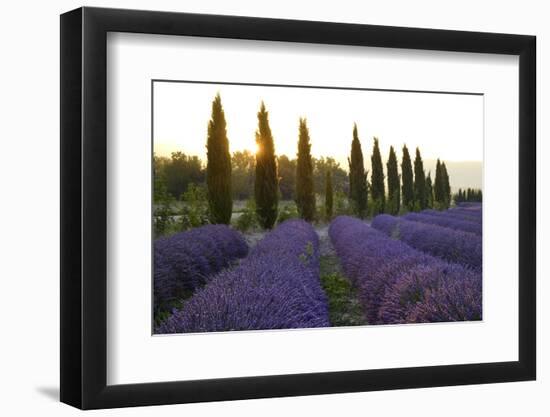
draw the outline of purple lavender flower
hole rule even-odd
[[[482,236],[482,225],[481,221],[477,222],[473,222],[463,218],[460,219],[450,216],[444,212],[438,212],[444,214],[423,213],[408,213],[402,217],[403,219],[422,223],[435,225],[465,232],[473,233],[479,236]]]
[[[218,272],[239,258],[246,256],[249,248],[240,233],[224,225],[207,225],[186,232],[178,233],[172,236],[157,239],[154,243],[154,295],[156,309],[162,304],[177,298],[185,291],[193,291],[204,284],[209,276]]]
[[[390,237],[401,240],[416,249],[448,261],[466,266],[478,271],[482,271],[482,241],[481,237],[474,234],[439,226],[437,225],[410,221],[403,218],[383,214],[374,218],[372,222],[373,227],[383,232]]]
[[[446,321],[481,320],[481,273],[460,265],[449,263],[414,249],[401,241],[393,239],[355,218],[339,216],[330,224],[329,235],[341,262],[344,271],[358,290],[360,300],[364,307],[367,320],[370,324],[404,323]],[[379,219],[379,226],[391,233],[393,222],[391,215]]]
[[[481,210],[477,211],[467,210],[463,210],[459,208],[454,208],[442,211],[431,209],[427,209],[420,212],[420,214],[433,216],[441,218],[449,218],[478,224],[482,224],[482,214]]]
[[[319,282],[319,244],[318,237],[311,225],[301,220],[288,220],[264,237],[236,269],[223,271],[211,279],[207,285],[198,291],[156,329],[156,333],[212,332],[217,331],[272,329],[325,327],[330,325],[328,315],[328,302]]]

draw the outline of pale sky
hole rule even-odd
[[[255,150],[255,132],[257,128],[257,115],[262,99],[266,104],[277,155],[285,154],[292,158],[297,153],[298,123],[300,117],[307,117],[313,156],[332,156],[347,170],[347,159],[351,146],[353,123],[357,123],[366,165],[369,166],[374,136],[378,137],[384,165],[387,159],[390,145],[394,146],[400,161],[402,145],[406,143],[413,159],[416,146],[419,146],[424,160],[439,158],[446,161],[458,161],[483,162],[483,97],[471,95],[439,94],[404,92],[336,90],[255,86],[154,82],[154,152],[158,155],[169,156],[172,151],[182,151],[189,155],[197,155],[205,161],[207,125],[211,115],[211,103],[216,94],[220,93],[227,123],[227,130],[231,151]]]

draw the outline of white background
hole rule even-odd
[[[234,40],[219,40],[128,34],[110,34],[107,43],[108,168],[107,217],[108,224],[107,277],[108,367],[107,384],[117,384],[333,371],[509,361],[517,361],[517,287],[517,203],[502,211],[502,194],[517,202],[518,163],[517,154],[518,58],[510,56],[393,50],[376,48],[329,46]],[[194,80],[222,78],[233,82],[255,81],[274,84],[350,86],[406,89],[420,91],[454,91],[483,92],[485,108],[477,107],[478,117],[484,116],[484,123],[478,124],[477,146],[484,150],[484,233],[483,322],[388,326],[373,326],[333,329],[239,332],[151,337],[150,320],[151,305],[150,184],[151,133],[150,128],[150,80],[154,78],[175,79],[179,77]],[[458,114],[447,123],[470,123],[451,102],[444,108]],[[306,89],[302,95],[315,94],[319,102],[327,92]],[[348,91],[329,90],[328,94],[351,98]],[[507,239],[502,239],[502,221],[508,224]],[[394,107],[394,122],[401,119],[401,111]],[[227,61],[221,71],[216,64],[225,57]],[[203,360],[187,361],[180,358],[206,358],[208,367]],[[457,140],[445,136],[440,141]]]
[[[0,166],[2,197],[0,224],[3,253],[0,272],[2,285],[0,309],[3,330],[0,359],[2,402],[0,406],[5,415],[74,415],[77,411],[58,403],[58,291],[59,256],[58,245],[59,176],[58,163],[59,90],[58,14],[82,4],[70,1],[53,3],[37,2],[4,5],[2,17],[2,80],[1,99],[3,157]],[[320,396],[311,397],[104,411],[95,413],[101,415],[226,415],[233,416],[314,414],[319,416],[339,414],[466,416],[471,415],[548,415],[549,405],[547,394],[550,389],[550,366],[546,357],[549,350],[550,327],[546,322],[550,315],[549,301],[550,289],[547,279],[550,268],[542,255],[549,250],[549,223],[539,215],[539,283],[538,287],[539,337],[539,377],[537,382]],[[451,5],[436,1],[360,2],[294,2],[218,1],[159,1],[153,2],[136,1],[102,2],[89,1],[88,5],[264,16],[394,25],[534,34],[538,36],[538,136],[540,144],[547,131],[547,122],[542,119],[550,90],[542,75],[548,69],[550,29],[547,25],[544,2],[464,1]],[[547,144],[539,147],[539,214],[549,210],[548,193],[542,194],[543,185],[548,180],[549,168],[542,167],[540,162],[549,158]]]

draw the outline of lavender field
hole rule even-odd
[[[483,221],[482,217],[483,105],[482,96],[314,87],[166,81],[153,83],[153,156],[152,235],[153,268],[152,325],[154,334],[169,334],[409,324],[482,320]]]
[[[480,203],[439,211],[430,210],[398,216],[383,214],[374,217],[371,223],[351,216],[338,216],[326,226],[315,226],[298,218],[284,221],[259,239],[252,239],[228,226],[209,225],[157,239],[154,244],[154,276],[155,330],[156,334],[328,327],[335,326],[421,323],[482,320],[482,245],[481,239],[482,211]]]

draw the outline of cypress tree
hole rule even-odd
[[[447,170],[444,162],[440,162],[438,158],[436,166],[436,173],[434,191],[434,196],[437,208],[441,210],[449,208],[451,200],[451,193],[450,182]],[[470,190],[465,190],[463,196],[467,201]]]
[[[431,172],[429,172],[427,177],[426,178],[426,183],[427,203],[427,208],[433,208],[434,206],[434,201],[433,186],[431,176]]]
[[[434,207],[440,210],[443,209],[444,203],[444,196],[441,165],[439,158],[436,163],[436,170],[434,184]]]
[[[351,153],[348,159],[350,174],[350,198],[352,202],[354,210],[358,217],[364,218],[366,214],[368,201],[367,194],[367,187],[363,156],[361,145],[358,135],[357,125],[354,123],[353,136],[351,147]]]
[[[445,204],[445,208],[449,208],[451,200],[451,193],[450,182],[447,170],[444,161],[441,165],[442,178],[443,192]]]
[[[309,133],[306,120],[305,118],[300,118],[299,123],[299,131],[298,148],[296,172],[296,203],[300,217],[309,222],[313,221],[315,214],[315,198],[313,176],[313,166],[311,154],[311,147]]]
[[[207,145],[207,167],[206,171],[210,220],[213,223],[218,223],[229,224],[231,219],[232,211],[231,172],[231,159],[226,129],[226,121],[220,95],[218,93],[213,101],[211,119],[208,124]]]
[[[331,167],[326,171],[325,190],[325,209],[326,221],[330,221],[333,215],[333,195],[332,178]]]
[[[272,228],[277,218],[278,210],[278,176],[274,144],[271,130],[269,124],[268,113],[262,101],[260,110],[257,115],[258,119],[258,129],[256,132],[256,142],[258,149],[256,158],[254,193],[258,220],[262,227],[268,229]]]
[[[401,166],[402,184],[402,198],[403,206],[406,210],[411,211],[414,209],[414,195],[413,178],[413,174],[412,165],[408,149],[404,144]]]
[[[398,172],[398,164],[396,155],[393,146],[390,146],[389,157],[387,163],[387,171],[388,193],[388,200],[386,210],[389,214],[395,215],[399,213],[400,207],[400,180]]]
[[[373,151],[371,157],[372,174],[371,175],[371,191],[372,201],[371,208],[373,216],[384,212],[385,206],[385,188],[383,166],[379,148],[378,138],[374,138],[374,142]]]
[[[418,146],[416,149],[416,154],[414,164],[414,190],[415,210],[422,210],[428,207],[427,206],[426,179],[424,170],[423,163],[420,152]]]

